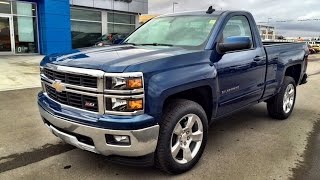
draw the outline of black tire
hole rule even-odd
[[[195,166],[201,157],[205,148],[207,141],[208,126],[208,122],[206,114],[203,108],[198,104],[189,100],[185,100],[179,99],[172,101],[166,105],[162,119],[160,123],[160,130],[157,147],[155,155],[155,163],[156,167],[167,173],[172,174],[178,174],[183,173],[189,170]],[[198,152],[193,159],[185,164],[181,164],[175,161],[171,153],[171,143],[172,139],[171,139],[174,129],[177,124],[182,118],[189,114],[194,114],[198,116],[202,123],[203,127],[203,136],[202,143]]]
[[[273,119],[283,120],[287,119],[291,114],[294,108],[296,97],[296,85],[295,81],[292,77],[286,76],[285,75],[284,81],[279,93],[275,96],[267,101],[267,106],[268,112],[270,117],[275,118]],[[283,109],[284,102],[283,102],[285,95],[286,90],[289,85],[293,85],[294,89],[294,95],[293,104],[289,112],[285,112],[284,107]]]

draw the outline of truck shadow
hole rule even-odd
[[[210,128],[209,133],[207,146],[202,159],[201,159],[196,167],[192,170],[184,174],[175,176],[174,177],[194,176],[194,172],[203,171],[201,167],[205,166],[204,170],[208,168],[206,163],[210,157],[215,156],[219,156],[218,152],[222,152],[226,149],[231,149],[234,143],[239,143],[244,140],[232,134],[244,134],[248,133],[250,136],[250,132],[255,131],[256,127],[260,128],[264,124],[273,122],[277,122],[268,117],[265,104],[261,104],[236,113],[231,116],[220,119],[214,122]],[[109,177],[120,178],[131,178],[133,177],[138,179],[155,178],[168,178],[172,176],[166,174],[152,167],[134,167],[111,163],[101,156],[86,152],[82,152],[87,154],[85,156],[94,156],[86,160],[82,159],[84,157],[81,156],[82,161],[94,161],[92,162],[86,162],[86,164],[96,164],[95,166],[87,168],[98,168],[101,173],[105,172],[105,175]],[[228,141],[228,143],[224,142]]]

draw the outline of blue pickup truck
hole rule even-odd
[[[77,50],[70,52],[46,56],[41,63],[41,78],[43,91],[38,94],[38,105],[43,121],[53,134],[70,144],[82,149],[107,156],[112,160],[127,164],[145,165],[154,164],[165,172],[173,174],[183,173],[190,169],[199,161],[205,148],[208,137],[208,127],[215,120],[247,107],[262,102],[266,102],[268,113],[272,118],[281,120],[288,119],[294,108],[297,86],[308,82],[306,73],[308,53],[307,44],[300,43],[263,44],[253,17],[250,13],[241,11],[219,11],[209,8],[208,11],[185,12],[160,16],[151,20],[136,30],[118,45]]]

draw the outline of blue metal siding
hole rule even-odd
[[[44,55],[66,51],[72,50],[71,41],[71,36],[70,7],[69,0],[37,0],[36,2],[38,6],[38,18],[40,53]]]

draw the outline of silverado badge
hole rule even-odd
[[[66,87],[62,84],[61,80],[56,80],[52,83],[52,87],[55,88],[56,91],[61,93],[61,92],[65,90]]]

